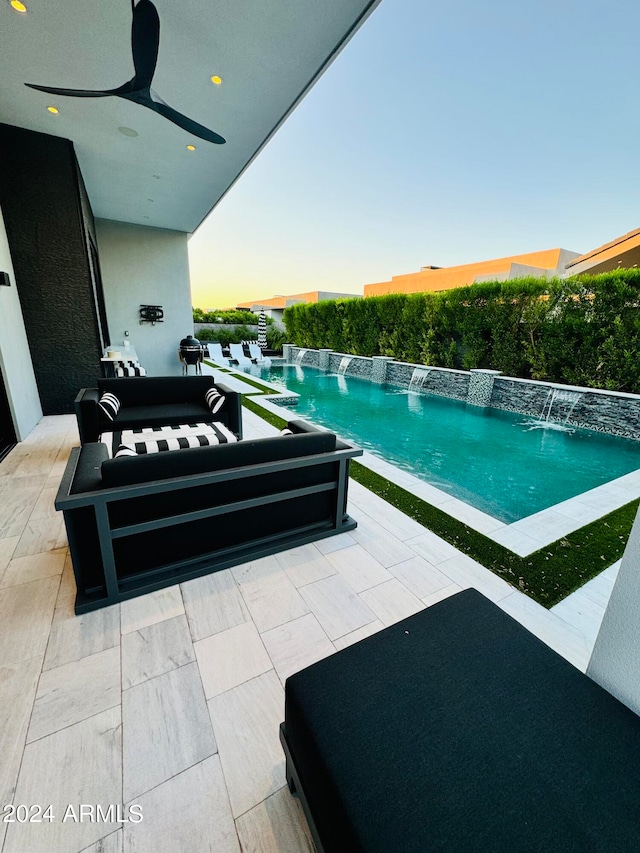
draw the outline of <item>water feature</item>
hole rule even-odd
[[[320,370],[305,366],[274,367],[262,376],[268,381],[302,395],[297,406],[290,407],[292,417],[306,418],[350,439],[401,468],[505,522],[512,522],[640,468],[640,443],[577,428],[531,430],[531,420],[523,422],[522,415],[495,409],[480,409],[463,402],[429,394],[411,394],[349,375],[331,379]],[[568,396],[561,399],[545,402],[545,418],[550,407],[552,417],[567,417],[575,400]]]
[[[425,382],[431,372],[430,368],[417,367],[413,371],[409,385],[407,390],[418,393],[424,388]]]
[[[308,351],[307,349],[300,349],[295,355],[293,360],[294,364],[301,365]]]
[[[572,390],[551,388],[543,405],[539,419],[529,424],[529,429],[552,429],[563,431],[573,431],[573,427],[569,427],[569,420],[577,404],[583,395],[581,392]],[[563,406],[565,411],[563,417]],[[554,406],[557,407],[554,413]]]
[[[352,356],[343,356],[340,362],[338,369],[338,375],[344,376],[345,375],[350,364],[352,360]]]

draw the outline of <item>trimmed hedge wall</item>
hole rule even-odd
[[[367,356],[386,355],[408,362],[458,368],[493,368],[507,375],[628,392],[640,393],[640,270],[628,269],[565,280],[557,279],[522,278],[503,282],[486,282],[439,293],[401,294],[294,305],[283,313],[290,343],[311,348],[329,347],[338,352]]]

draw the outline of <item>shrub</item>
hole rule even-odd
[[[232,309],[228,310],[217,310],[206,312],[199,308],[192,308],[194,322],[199,323],[236,324],[258,324],[258,315],[249,311]],[[272,318],[267,318],[268,323]]]
[[[224,329],[202,329],[197,334],[198,340],[219,342],[222,346],[226,346],[231,343],[240,343],[244,340],[257,340],[257,333],[250,329],[244,325],[239,325],[234,328]]]
[[[266,335],[268,347],[274,351],[281,352],[283,346],[288,340],[287,333],[273,325],[267,328]]]
[[[397,294],[361,299],[349,299],[291,306],[284,314],[288,340],[301,347],[329,347],[337,351],[361,355],[389,355],[403,361],[451,367],[497,369],[509,375],[639,393],[640,389],[640,270],[630,269],[564,280],[531,278],[486,282],[439,293]]]

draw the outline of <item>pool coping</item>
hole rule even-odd
[[[365,450],[360,463],[440,510],[521,557],[525,557],[585,526],[640,497],[640,468],[573,497],[511,523],[506,523],[488,514],[399,468],[378,455]],[[277,404],[275,400],[283,401],[300,396],[295,392],[280,393],[274,385],[274,394],[256,394],[256,389],[247,383],[246,387],[256,403],[276,415],[288,421],[294,419],[292,411]],[[260,379],[263,386],[270,386],[270,382]]]

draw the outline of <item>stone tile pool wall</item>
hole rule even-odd
[[[420,393],[432,393],[437,395],[455,399],[467,400],[469,381],[469,374],[465,372],[443,368],[424,367],[426,375],[421,388],[416,390]],[[398,387],[409,388],[416,368],[420,368],[422,373],[422,366],[408,363],[391,362],[387,363],[387,384],[397,385]]]
[[[372,359],[360,356],[352,356],[347,354],[331,353],[329,357],[329,372],[334,373],[342,373],[345,375],[357,376],[358,378],[371,379],[372,373]]]
[[[631,394],[555,384],[501,376],[493,375],[482,382],[493,382],[493,387],[487,397],[490,407],[580,428],[585,428],[616,436],[640,440],[640,396]],[[381,365],[378,358],[375,372],[382,370],[385,383],[401,388],[409,388],[416,371],[419,368],[420,387],[413,387],[418,393],[431,394],[466,401],[473,405],[477,402],[470,390],[470,372],[445,368],[418,365],[390,360]],[[329,351],[306,350],[300,361],[301,349],[288,344],[285,351],[291,363],[319,367],[325,364],[328,372],[348,375],[370,380],[374,378],[374,359]],[[476,373],[495,373],[491,371],[476,371]]]
[[[562,386],[504,377],[496,377],[490,401],[492,407],[572,426],[638,440],[640,436],[640,398],[636,395],[582,388],[577,386]]]
[[[319,352],[313,349],[303,350],[296,348],[293,351],[295,356],[296,353],[304,352],[304,354],[299,361],[294,357],[293,362],[298,364],[316,367],[319,367]]]

